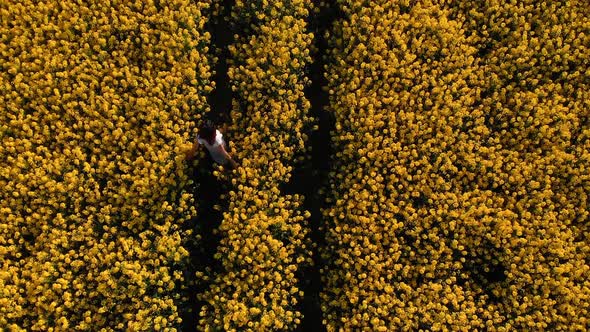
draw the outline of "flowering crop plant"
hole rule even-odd
[[[302,93],[308,81],[303,67],[310,62],[309,50],[313,35],[307,32],[305,20],[312,4],[304,1],[237,1],[233,6],[231,17],[234,29],[242,28],[250,34],[236,34],[236,42],[230,46],[229,77],[235,97],[231,117],[233,122],[229,131],[240,147],[236,151],[236,158],[241,164],[231,177],[232,189],[229,193],[229,207],[219,228],[222,238],[216,256],[222,263],[224,271],[214,276],[210,288],[201,296],[208,304],[201,308],[200,329],[244,330],[290,330],[299,324],[302,315],[295,306],[302,297],[295,274],[303,265],[311,263],[306,222],[310,214],[301,208],[303,195],[282,195],[279,186],[288,181],[298,152],[305,151],[306,134],[313,120],[306,115],[311,104]],[[227,179],[226,173],[220,172],[218,177]]]
[[[206,54],[210,36],[203,29],[209,2],[169,1],[11,1],[0,3],[0,242],[0,330],[72,331],[77,330],[174,330],[180,321],[178,313],[179,286],[183,279],[180,267],[188,255],[182,244],[191,231],[181,231],[180,224],[196,215],[192,194],[182,189],[189,184],[182,149],[197,121],[208,108],[205,97],[212,88]]]
[[[0,3],[0,331],[174,331],[187,327],[201,331],[273,331],[324,327],[328,331],[584,331],[590,328],[590,14],[587,1],[337,0],[234,0],[57,1],[7,0]],[[198,125],[209,112],[229,112],[228,123],[216,123],[230,143],[229,150],[238,167],[203,166],[201,157],[187,162]],[[218,110],[226,89],[211,93],[219,82],[232,91],[231,110]],[[217,20],[227,11],[232,42],[225,53],[223,27]],[[209,212],[220,207],[203,193],[218,197],[217,184],[226,207],[222,216]],[[318,180],[312,185],[296,183],[290,177]],[[212,237],[203,240],[210,224]]]
[[[324,258],[322,305],[327,331],[350,330],[396,331],[401,330],[587,330],[590,316],[589,216],[590,168],[589,112],[590,108],[590,23],[587,4],[580,1],[509,2],[499,1],[372,1],[342,0],[335,3],[344,13],[327,36],[330,42],[326,65],[330,105],[337,122],[332,133],[334,152],[327,206],[324,211],[327,246],[321,251]]]

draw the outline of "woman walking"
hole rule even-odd
[[[205,145],[214,161],[222,165],[229,163],[233,168],[237,168],[237,164],[226,151],[226,144],[220,131],[216,129],[211,121],[207,120],[199,129],[197,140],[193,144],[192,148],[186,152],[187,159],[192,159],[196,154],[198,144]]]

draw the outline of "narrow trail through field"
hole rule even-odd
[[[217,230],[223,218],[223,212],[227,207],[227,199],[221,199],[226,190],[213,173],[213,160],[207,152],[205,156],[193,170],[193,180],[198,184],[194,193],[197,217],[190,223],[194,230],[194,236],[200,235],[202,239],[187,248],[190,254],[189,268],[185,276],[185,281],[189,282],[195,279],[195,272],[200,271],[210,270],[213,274],[220,269],[219,261],[214,259],[220,240]],[[232,8],[233,0],[224,0],[221,12],[211,18],[204,27],[211,35],[211,55],[217,56],[218,60],[212,69],[216,73],[211,77],[215,84],[215,88],[208,97],[208,102],[212,110],[205,116],[222,129],[231,122],[230,114],[232,99],[232,93],[228,75],[228,67],[227,60],[230,56],[228,46],[233,40],[227,19]],[[182,310],[182,331],[197,331],[200,309],[203,303],[197,299],[197,295],[203,292],[208,285],[201,284],[189,286],[188,292],[187,307]],[[218,209],[214,209],[217,204]]]
[[[303,91],[311,104],[310,114],[317,119],[318,130],[311,133],[308,143],[311,147],[311,158],[295,169],[289,182],[284,186],[284,194],[301,194],[305,197],[303,208],[310,211],[311,215],[309,222],[310,231],[309,235],[313,244],[312,253],[313,265],[307,269],[300,271],[300,288],[304,293],[304,298],[299,309],[303,313],[303,318],[296,331],[326,331],[323,321],[320,297],[322,286],[320,272],[322,263],[318,248],[325,246],[325,237],[320,228],[323,222],[323,217],[321,211],[325,203],[324,195],[320,194],[320,190],[326,187],[332,152],[332,148],[330,132],[334,127],[334,116],[324,109],[328,104],[328,92],[323,89],[328,84],[324,75],[325,58],[327,46],[324,33],[331,28],[333,21],[339,16],[334,6],[329,7],[321,6],[319,13],[310,14],[307,22],[309,31],[314,33],[314,48],[311,53],[313,61],[307,70],[312,83]],[[314,1],[318,7],[320,1]]]

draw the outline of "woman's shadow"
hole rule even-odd
[[[216,169],[214,160],[207,152],[203,154],[197,154],[195,166],[190,165],[192,178],[195,184],[193,192],[196,210],[196,217],[190,221],[187,227],[192,229],[192,241],[186,241],[186,247],[190,255],[188,268],[185,272],[185,280],[195,280],[194,273],[201,272],[209,276],[214,276],[222,268],[221,261],[214,259],[221,237],[217,230],[223,218],[223,211],[227,209],[227,199],[222,199],[221,195],[226,191],[225,186],[213,173]],[[188,306],[181,308],[182,331],[194,331],[199,319],[198,313],[204,302],[198,300],[198,294],[204,293],[209,286],[209,282],[199,280],[187,288]]]
[[[204,157],[198,159],[198,166],[194,168],[193,178],[196,184],[195,197],[197,212],[197,228],[198,234],[201,234],[201,243],[204,252],[203,263],[213,268],[215,264],[213,257],[219,243],[220,237],[216,231],[220,224],[223,217],[223,210],[226,206],[226,199],[222,199],[221,196],[225,191],[223,182],[218,179],[214,174],[216,167],[215,162],[208,152]]]

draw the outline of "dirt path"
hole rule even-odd
[[[185,274],[185,281],[194,280],[196,271],[203,272],[209,270],[212,274],[220,268],[219,263],[213,258],[221,239],[216,231],[223,218],[223,212],[227,206],[227,200],[220,197],[228,191],[222,183],[212,174],[214,162],[207,152],[205,156],[193,170],[193,178],[197,185],[194,193],[197,209],[197,217],[190,223],[194,230],[194,235],[201,235],[201,240],[187,248],[191,256],[189,267]],[[206,24],[205,28],[211,35],[211,49],[219,59],[212,68],[215,72],[211,80],[215,82],[215,88],[208,97],[208,102],[212,110],[205,116],[215,122],[223,133],[225,127],[231,123],[230,113],[232,100],[232,91],[227,73],[228,69],[227,60],[229,56],[228,45],[234,41],[226,19],[234,1],[223,0],[223,9],[218,18],[214,17]],[[197,299],[197,295],[203,292],[209,286],[202,283],[198,285],[190,285],[187,294],[188,299],[186,308],[182,311],[182,331],[196,331],[200,310],[202,303]],[[220,209],[215,209],[216,204]]]

